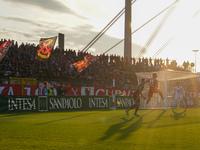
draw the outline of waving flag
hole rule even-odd
[[[41,38],[39,42],[39,48],[40,48],[37,52],[37,53],[35,57],[36,60],[43,61],[47,60],[51,55],[51,52],[55,44],[57,37],[56,35],[55,37],[47,38]]]
[[[84,60],[77,62],[73,64],[78,71],[80,72],[84,71],[82,70],[84,69],[97,60],[99,58],[97,56],[89,55],[88,55],[84,57]]]
[[[0,47],[0,63],[8,51],[9,49],[12,45],[12,43],[8,41],[7,41],[3,43],[2,44]]]

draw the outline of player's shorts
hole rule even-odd
[[[176,101],[178,99],[183,100],[184,99],[183,95],[179,94],[176,94],[174,98]]]
[[[153,93],[160,93],[160,90],[156,88],[153,88],[149,89],[149,97],[153,97]]]

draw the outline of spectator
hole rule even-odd
[[[167,59],[165,61],[157,59],[137,58],[131,58],[133,59],[131,63],[127,63],[124,58],[116,55],[111,55],[109,56],[106,54],[101,55],[100,61],[92,64],[87,68],[80,73],[75,70],[70,69],[70,64],[83,60],[85,56],[91,54],[87,52],[77,51],[70,49],[66,49],[64,53],[60,53],[59,46],[53,51],[51,56],[46,63],[35,60],[35,55],[39,47],[33,44],[28,43],[17,44],[19,43],[15,42],[0,63],[0,78],[4,80],[5,79],[11,77],[34,78],[40,81],[53,81],[57,79],[70,82],[72,85],[75,80],[78,85],[75,86],[87,86],[94,85],[104,87],[112,87],[113,71],[116,70],[124,72],[128,72],[133,75],[138,72],[148,72],[159,71],[163,69],[171,69],[181,71],[190,71],[190,63],[184,63],[183,67],[177,65],[176,61]],[[122,75],[119,71],[116,75],[117,76],[116,81],[117,84],[116,87],[121,88],[127,87],[131,84],[132,80],[131,76]],[[0,43],[2,44],[5,40],[1,39]]]
[[[60,96],[64,96],[66,94],[67,90],[65,88],[63,83],[60,83],[60,85],[57,89],[57,95]]]
[[[48,91],[48,95],[54,96],[55,95],[54,88],[53,86],[50,86],[50,89]]]
[[[49,83],[45,82],[44,83],[44,87],[42,89],[42,95],[48,95],[48,93],[47,84]]]

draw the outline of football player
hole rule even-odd
[[[163,96],[162,92],[158,89],[158,80],[156,79],[157,77],[157,73],[153,73],[152,76],[152,78],[147,79],[147,81],[149,84],[149,92],[148,99],[146,103],[146,109],[147,107],[147,106],[153,95],[153,93],[158,93],[162,99],[163,101]]]
[[[126,113],[129,117],[129,112],[130,110],[135,108],[135,112],[134,115],[138,117],[139,115],[137,113],[138,110],[140,105],[140,96],[145,99],[145,97],[144,97],[142,92],[144,88],[144,86],[146,82],[146,81],[143,77],[141,80],[141,84],[138,86],[136,90],[133,94],[133,96],[135,104],[131,106],[127,111],[126,109]]]
[[[185,91],[182,86],[181,86],[179,81],[177,81],[177,84],[174,88],[172,92],[173,98],[174,98],[172,106],[172,112],[174,109],[174,107],[177,102],[178,99],[183,102],[183,104],[186,112],[186,104],[184,100],[185,95]]]

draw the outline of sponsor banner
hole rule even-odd
[[[120,92],[124,92],[124,95],[127,96],[132,96],[135,90],[131,89],[123,89],[105,88],[87,87],[65,87],[67,91],[66,95],[82,96],[86,95],[91,96],[108,96],[115,95]],[[0,84],[0,95],[22,95],[22,90],[21,92],[22,86],[19,84]],[[41,95],[42,91],[43,83],[38,84],[40,85],[24,85],[24,90],[23,88],[24,95]],[[54,91],[56,94],[57,96],[57,90],[58,86],[54,86]],[[48,87],[50,87],[49,84]]]
[[[106,88],[88,87],[66,87],[65,85],[65,87],[67,91],[66,96],[110,96],[115,95],[118,93],[123,92],[124,94],[124,96],[132,96],[135,89],[124,89]],[[0,84],[0,95],[22,95],[22,86],[19,84]],[[43,87],[41,83],[40,85],[24,85],[23,90],[24,96],[34,96],[41,95],[41,88]],[[195,92],[189,91],[191,92],[186,92],[186,97],[189,105],[192,105],[192,102],[193,98],[200,98],[200,92]],[[54,91],[57,96],[57,90],[58,86],[54,86]],[[153,98],[150,102],[152,101],[153,104]],[[157,96],[154,97],[157,98]],[[142,106],[142,103],[141,104]]]
[[[83,109],[85,104],[84,104],[85,102],[82,97],[78,96],[63,96],[65,97],[57,96],[56,97],[54,96],[49,97],[48,95],[48,111],[57,111],[61,110],[59,111],[66,110],[64,111],[71,110],[81,110]]]
[[[24,93],[23,91],[24,95],[28,95],[27,96],[29,95],[34,96],[38,95],[38,86],[34,85],[35,86],[29,85],[24,85],[24,90],[23,88]]]
[[[19,84],[0,84],[0,95],[21,95],[22,91],[21,92],[22,86]]]
[[[98,109],[109,109],[109,97],[107,96],[101,96],[97,97],[96,95],[95,97],[89,96],[91,97],[87,97],[88,105],[89,109],[95,109],[93,108]]]
[[[72,111],[93,110],[100,110],[119,109],[125,109],[129,108],[133,105],[135,104],[132,96],[116,96],[114,102],[112,98],[112,96],[11,96],[3,95],[1,96],[0,105],[0,113],[6,113],[27,112],[46,112],[67,111]],[[152,101],[149,106],[157,108],[161,108],[157,105],[157,101],[152,100]],[[192,105],[190,102],[189,107],[192,107],[193,103],[192,101]],[[143,108],[142,103],[140,109]]]
[[[109,96],[1,96],[0,107],[0,113],[30,112],[53,112],[58,111],[87,110],[94,110],[105,109],[109,109]]]
[[[22,85],[20,84],[0,84],[0,95],[22,95]],[[24,85],[24,87],[23,91],[24,95],[31,95],[33,96],[38,95],[38,86],[36,85]]]
[[[37,96],[1,96],[0,107],[0,112],[2,113],[19,112],[32,112],[37,111]]]
[[[109,88],[105,88],[89,87],[81,87],[81,95],[88,95],[86,94],[93,96],[102,96],[106,95],[110,96],[115,95],[118,93],[119,93],[123,92],[125,96],[132,96],[134,91],[136,90],[134,89],[121,89]]]
[[[109,96],[55,96],[48,96],[48,111],[52,111],[59,110],[59,111],[66,110],[64,111],[71,110],[80,110],[97,109],[109,109]]]
[[[116,100],[115,98],[116,102],[116,108],[119,109],[129,108],[133,105],[135,104],[133,97],[121,96],[116,96]]]

